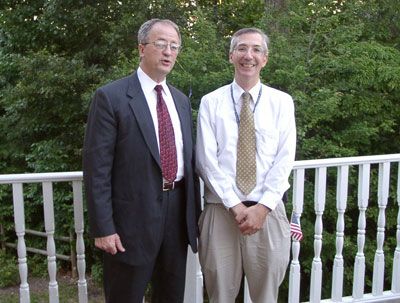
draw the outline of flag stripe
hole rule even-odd
[[[290,226],[291,236],[293,240],[297,240],[298,241],[302,240],[303,236],[302,230],[301,229],[299,216],[298,216],[294,213],[293,212],[291,219]]]

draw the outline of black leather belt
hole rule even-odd
[[[253,206],[254,205],[258,203],[257,201],[242,201],[243,204],[247,207]],[[289,202],[288,201],[288,193],[287,191],[283,194],[282,201],[285,203]]]
[[[184,184],[184,179],[180,179],[182,180],[171,182],[163,182],[163,191],[169,191],[183,186]]]
[[[259,202],[253,201],[242,201],[243,204],[247,207],[249,207],[257,204]]]

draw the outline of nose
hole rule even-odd
[[[253,51],[252,48],[249,48],[249,50],[248,48],[244,54],[244,57],[247,58],[252,58],[254,54],[253,55]]]
[[[172,54],[171,45],[169,44],[167,44],[163,50],[163,53],[167,55],[171,55]]]

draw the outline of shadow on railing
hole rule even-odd
[[[304,284],[309,284],[308,302],[400,302],[400,154],[315,160],[296,161],[293,172],[292,197],[293,212],[299,216],[303,214],[304,195],[307,190],[313,192],[315,221],[314,228],[314,255],[312,260],[310,280]],[[45,232],[47,239],[47,251],[49,286],[49,302],[59,302],[58,284],[56,278],[56,247],[54,237],[55,230],[53,184],[60,182],[70,182],[72,186],[74,214],[74,224],[76,236],[76,254],[78,278],[78,299],[80,303],[88,302],[86,275],[85,249],[83,236],[84,230],[84,221],[81,172],[67,172],[63,173],[50,173],[28,174],[0,175],[0,184],[12,184],[15,230],[17,237],[18,268],[21,282],[20,287],[20,303],[30,302],[27,263],[27,249],[25,243],[25,225],[23,183],[38,183],[42,184]],[[336,178],[336,212],[337,210],[335,253],[333,260],[331,294],[330,298],[322,300],[322,283],[323,265],[321,257],[323,228],[323,222],[327,193],[328,169],[333,171]],[[343,252],[345,229],[345,215],[347,206],[350,168],[358,169],[357,186],[358,214],[357,239],[357,252],[354,258],[353,287],[351,296],[343,296],[344,266]],[[370,185],[371,165],[376,166],[378,175],[377,204],[379,211],[377,220],[376,247],[373,263],[372,292],[365,294],[365,275],[366,259],[364,253],[366,229],[366,212],[370,198]],[[391,289],[384,289],[385,275],[385,256],[383,250],[385,235],[385,212],[389,197],[389,191],[394,189],[397,203],[397,212],[395,208],[391,209],[392,214],[397,213],[396,247],[392,256],[386,257],[393,263],[391,277]],[[186,303],[203,303],[203,279],[197,256],[189,252],[185,298]],[[300,242],[292,240],[292,258],[289,269],[289,276],[288,302],[298,303],[304,296],[300,297],[302,277],[300,255]],[[247,287],[245,287],[244,303],[250,303]],[[397,175],[390,172],[391,167],[397,167]],[[308,180],[314,175],[315,181]],[[310,182],[312,188],[306,188]]]

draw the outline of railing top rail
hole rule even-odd
[[[21,183],[30,183],[53,182],[77,181],[78,181],[83,179],[83,173],[80,171],[76,171],[74,172],[63,172],[41,173],[36,173],[14,174],[8,174],[0,175],[0,184]]]
[[[336,158],[320,159],[312,160],[305,160],[295,161],[294,169],[306,169],[320,167],[330,167],[350,165],[371,164],[386,162],[400,162],[400,153],[398,154],[379,155],[365,156],[350,157]]]
[[[329,167],[349,165],[372,164],[386,162],[400,162],[400,153],[398,154],[379,155],[336,158],[294,161],[294,169],[307,169],[319,167]],[[72,172],[62,172],[40,173],[9,174],[0,175],[0,184],[25,183],[55,182],[77,181],[82,180],[83,176],[82,171],[76,171]]]

